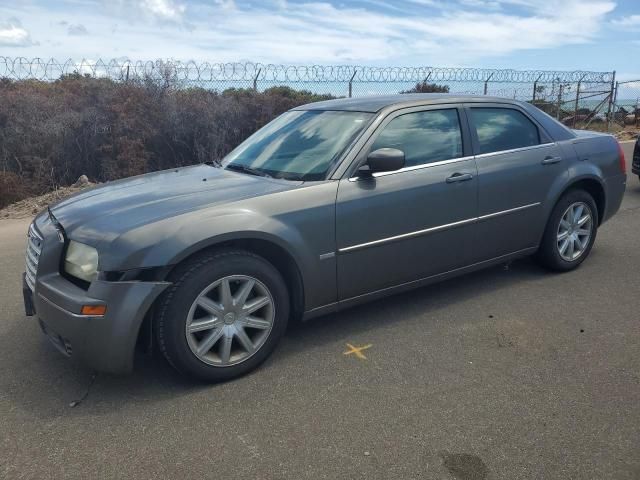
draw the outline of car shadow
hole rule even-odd
[[[152,354],[137,354],[133,374],[128,376],[115,376],[95,373],[75,361],[64,359],[47,344],[43,338],[33,354],[29,367],[37,370],[28,381],[6,391],[6,397],[16,406],[41,419],[68,415],[92,415],[109,414],[124,408],[130,403],[141,404],[161,402],[206,391],[208,395],[217,389],[234,389],[244,384],[245,389],[259,388],[279,373],[278,364],[292,362],[291,357],[304,357],[304,350],[336,343],[336,339],[377,331],[408,320],[418,315],[428,317],[459,302],[465,302],[489,292],[495,293],[515,282],[542,282],[549,274],[527,258],[505,266],[498,266],[379,300],[299,324],[291,325],[280,346],[264,366],[246,376],[224,384],[211,385],[199,383],[185,378],[173,370],[157,351]]]
[[[363,332],[386,328],[391,324],[401,323],[414,316],[418,315],[427,317],[447,308],[456,303],[469,301],[486,293],[493,293],[515,282],[528,282],[542,280],[550,274],[530,259],[523,259],[515,262],[496,266],[430,285],[377,300],[304,322],[300,322],[290,327],[285,339],[288,348],[281,349],[280,356],[295,355],[310,345],[319,345],[335,341],[335,337],[342,337],[354,335],[362,336]]]

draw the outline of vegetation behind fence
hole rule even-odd
[[[196,163],[222,157],[251,133],[277,115],[297,105],[328,98],[424,91],[495,95],[529,101],[572,127],[614,120],[615,72],[569,72],[420,67],[294,66],[252,64],[222,64],[166,61],[138,62],[114,60],[107,62],[80,62],[0,57],[0,207],[23,197],[72,183],[83,173],[93,180],[102,181],[164,168]]]
[[[277,115],[298,105],[334,97],[294,90],[288,87],[275,87],[259,92],[249,89],[229,89],[221,93],[201,88],[176,89],[171,85],[148,80],[134,80],[124,83],[105,78],[86,77],[78,74],[70,74],[51,82],[28,80],[0,80],[0,208],[14,201],[74,183],[83,174],[93,181],[101,182],[157,170],[219,159],[252,133]]]

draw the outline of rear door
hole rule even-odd
[[[466,104],[466,110],[472,136],[478,173],[478,239],[474,249],[475,261],[486,260],[536,246],[540,240],[546,221],[542,209],[557,176],[567,175],[567,163],[563,158],[561,149],[539,125],[521,109],[514,104]]]
[[[354,166],[363,163],[370,151],[386,147],[403,150],[406,158],[405,168],[397,171],[380,173],[368,178],[359,178],[353,173],[340,181],[336,206],[336,234],[338,250],[338,292],[341,300],[434,275],[466,265],[471,255],[469,248],[472,243],[474,220],[477,208],[477,183],[475,163],[471,155],[470,140],[462,109],[454,105],[428,108],[406,109],[396,112],[384,121],[364,147]]]

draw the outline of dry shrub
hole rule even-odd
[[[4,172],[0,171],[0,208],[4,207],[4,206],[17,201],[25,197],[28,193],[25,189],[24,185],[19,176],[11,172]]]
[[[34,193],[41,193],[72,184],[80,175],[85,174],[93,181],[101,182],[152,171],[208,161],[221,158],[248,136],[276,116],[298,105],[332,97],[278,86],[259,93],[250,89],[230,89],[220,93],[200,88],[183,88],[170,77],[123,82],[72,74],[53,82],[0,80],[0,172],[5,172],[0,188],[0,206]]]

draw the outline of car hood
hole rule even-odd
[[[205,165],[195,166],[156,172],[107,183],[81,192],[50,206],[51,212],[69,235],[78,230],[113,238],[121,233],[145,224],[216,205],[225,202],[231,202],[294,188],[301,183],[254,176]]]

